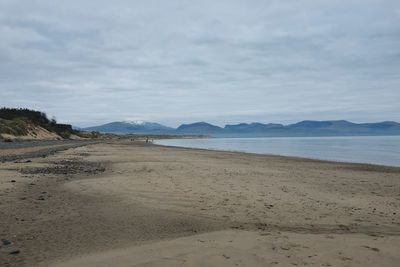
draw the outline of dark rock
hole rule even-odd
[[[38,200],[44,200],[46,199],[42,196],[38,197]]]
[[[9,245],[12,243],[6,239],[1,239],[2,243],[4,246]]]
[[[16,180],[12,180],[9,182],[14,183],[16,182]]]
[[[13,251],[12,251],[8,254],[16,255],[14,254],[19,254],[20,252],[20,250],[15,250]]]

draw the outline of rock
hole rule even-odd
[[[38,200],[44,200],[46,199],[42,196],[40,196],[39,195]]]
[[[19,254],[20,252],[20,250],[15,250],[13,251],[12,251],[8,254],[16,255],[14,254]]]
[[[5,239],[1,239],[2,243],[4,246],[12,244],[11,243],[9,240]]]
[[[16,182],[16,180],[12,180],[9,182],[14,183]]]

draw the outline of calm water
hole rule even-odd
[[[304,157],[309,158],[351,162],[370,163],[395,166],[400,166],[400,136],[353,136],[351,137],[300,137],[260,138],[223,138],[201,139],[181,139],[159,140],[155,141],[156,144],[185,147],[248,152],[254,153]]]

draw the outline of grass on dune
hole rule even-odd
[[[22,118],[15,118],[11,120],[8,120],[0,118],[0,133],[10,134],[11,135],[18,136],[22,136],[27,135],[29,126],[29,122]]]

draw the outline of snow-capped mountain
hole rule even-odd
[[[126,120],[122,122],[129,123],[135,125],[143,125],[151,122],[147,122],[142,120]]]
[[[135,120],[137,121],[123,121],[123,122],[134,126],[141,127],[146,129],[157,130],[169,130],[173,128],[171,128],[158,123],[152,122],[148,122],[140,120]]]
[[[104,133],[127,134],[132,134],[139,133],[137,134],[150,133],[165,132],[174,129],[158,123],[142,121],[123,121],[121,122],[113,122],[98,126],[83,128],[83,130],[90,131],[98,131]]]

